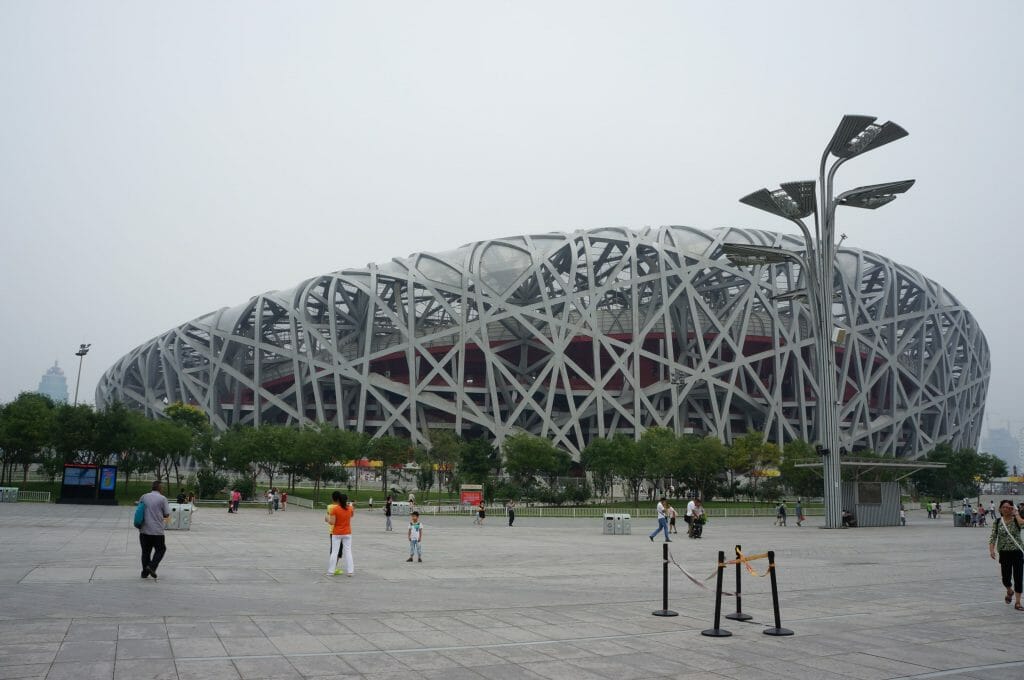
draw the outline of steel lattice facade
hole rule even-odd
[[[361,431],[402,435],[424,443],[431,428],[452,428],[468,436],[503,437],[522,430],[543,436],[576,455],[592,438],[624,433],[635,436],[654,425],[730,439],[753,428],[779,443],[798,438],[813,442],[817,392],[809,312],[802,299],[781,300],[778,295],[804,287],[796,263],[734,267],[720,253],[724,241],[803,249],[797,237],[755,230],[664,227],[635,230],[615,228],[505,238],[474,243],[444,253],[421,253],[387,263],[315,277],[290,290],[268,293],[184,323],[128,353],[105,373],[96,391],[97,406],[119,401],[156,418],[168,402],[183,401],[205,409],[217,429],[241,424],[326,422]],[[913,457],[944,441],[958,448],[977,445],[990,370],[988,345],[975,319],[952,294],[915,271],[870,252],[841,247],[836,260],[836,324],[848,334],[836,345],[843,447]]]

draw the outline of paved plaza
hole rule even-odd
[[[471,517],[424,517],[423,563],[408,564],[404,518],[396,518],[394,532],[385,534],[383,512],[359,510],[353,525],[354,578],[325,576],[329,540],[321,513],[295,507],[272,515],[256,508],[232,515],[221,509],[199,508],[191,532],[168,532],[168,551],[157,582],[140,579],[138,533],[130,524],[133,508],[0,503],[0,678],[146,679],[377,678],[683,679],[972,678],[991,680],[1024,678],[1024,615],[1003,604],[997,566],[987,555],[987,529],[953,528],[949,516],[937,521],[912,512],[908,527],[822,531],[818,517],[804,527],[774,528],[771,519],[713,519],[700,542],[674,535],[671,555],[688,570],[703,577],[713,572],[717,550],[776,551],[783,625],[796,635],[770,638],[761,631],[773,624],[769,579],[746,576],[742,609],[755,617],[748,623],[721,621],[733,637],[709,638],[699,633],[713,624],[714,597],[671,569],[669,606],[681,615],[669,619],[651,616],[661,605],[661,544],[647,540],[654,523],[640,520],[630,536],[604,536],[599,519],[518,519],[512,529],[497,515],[474,527]]]

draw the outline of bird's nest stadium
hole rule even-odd
[[[167,403],[182,401],[204,409],[214,426],[325,423],[374,434],[395,434],[425,443],[431,428],[448,428],[467,436],[488,436],[500,443],[511,433],[526,432],[543,436],[575,455],[592,439],[622,433],[634,436],[655,425],[729,440],[754,428],[773,441],[813,440],[817,395],[812,327],[806,300],[785,293],[803,288],[798,263],[733,266],[722,256],[722,243],[736,242],[804,249],[800,238],[766,231],[669,226],[636,230],[613,228],[501,238],[314,277],[291,289],[259,295],[243,304],[209,313],[172,329],[129,352],[104,374],[96,391],[97,407],[117,401],[157,418]],[[917,272],[874,253],[845,247],[836,254],[835,318],[846,337],[835,344],[843,448],[914,458],[942,441],[959,448],[977,445],[991,365],[986,340],[973,316],[950,292]]]

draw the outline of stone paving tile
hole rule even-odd
[[[230,660],[203,659],[201,660],[179,660],[174,662],[180,680],[240,680],[240,675],[234,664]]]
[[[314,636],[309,634],[286,635],[269,637],[269,640],[278,651],[283,654],[310,653],[323,653],[331,651]]]
[[[427,680],[485,680],[486,676],[481,675],[473,669],[460,667],[450,668],[417,672],[417,677],[421,677]]]
[[[435,651],[411,651],[407,652],[393,652],[389,655],[418,673],[429,670],[453,669],[461,666],[458,662],[445,655]]]
[[[115,661],[114,672],[114,680],[180,680],[173,661],[165,660],[139,659],[124,659]]]
[[[37,678],[44,679],[50,668],[50,663],[44,664],[14,665],[9,665],[0,666],[0,680],[34,680]]]
[[[591,657],[570,660],[569,664],[608,678],[615,678],[619,680],[635,680],[648,677],[652,674],[647,668],[640,668],[622,661],[623,656],[597,658]]]
[[[94,571],[94,567],[37,567],[27,574],[20,582],[25,584],[40,583],[52,584],[63,583],[88,583]]]
[[[167,636],[171,639],[182,638],[195,638],[216,637],[217,633],[211,622],[205,622],[177,623],[166,623]]]
[[[258,656],[277,653],[276,649],[268,639],[264,637],[232,637],[228,638],[220,638],[220,642],[224,646],[227,656]]]
[[[90,680],[113,680],[114,670],[114,661],[96,662],[82,663],[78,662],[54,663],[46,676],[46,680],[82,680],[86,677]]]
[[[0,645],[0,666],[9,666],[39,664],[48,664],[53,662],[60,648],[60,643],[52,642],[31,642],[18,644],[6,644]]]
[[[222,638],[235,637],[241,637],[246,638],[250,637],[263,636],[263,631],[253,622],[246,620],[246,621],[212,622],[211,625],[218,636]]]
[[[97,640],[116,641],[118,633],[118,625],[115,623],[98,624],[85,621],[74,621],[71,625],[65,637],[65,641],[78,641]]]
[[[0,623],[0,645],[23,643],[33,643],[62,642],[70,625],[70,621],[56,622],[32,622]]]
[[[174,658],[207,657],[218,657],[228,655],[225,646],[218,637],[206,637],[204,638],[175,638],[169,639]]]
[[[55,662],[86,662],[113,661],[115,657],[116,641],[71,641],[62,643],[61,647],[56,657]]]
[[[361,654],[342,655],[343,660],[351,666],[356,673],[363,674],[383,674],[401,677],[409,675],[415,668],[406,665],[397,658],[386,654],[375,653]]]
[[[349,633],[346,635],[319,635],[315,637],[320,643],[330,651],[336,652],[372,651],[378,648],[369,641],[360,636]]]
[[[506,659],[491,653],[487,649],[472,648],[464,648],[466,649],[444,650],[439,652],[459,665],[470,667],[500,665],[502,665]]]
[[[525,669],[550,680],[608,680],[608,676],[582,668],[570,662],[552,660],[552,661],[521,664]]]
[[[275,657],[271,658],[234,659],[233,662],[239,674],[243,680],[251,680],[276,678],[301,678],[299,673],[284,657]]]
[[[152,639],[148,640],[136,639],[125,639],[118,641],[116,651],[116,659],[166,659],[173,658],[169,640],[165,639]]]
[[[149,622],[120,624],[118,631],[118,640],[144,640],[163,639],[167,637],[167,632],[166,625],[162,621],[158,622]]]
[[[286,657],[292,666],[304,677],[314,677],[344,675],[355,675],[354,669],[339,656],[331,655],[319,656],[290,656]]]

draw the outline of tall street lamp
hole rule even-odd
[[[73,406],[77,406],[78,395],[81,375],[82,365],[85,356],[89,351],[91,344],[80,344],[80,348],[75,354],[80,359],[76,381],[74,400]]]
[[[833,345],[835,270],[835,209],[840,205],[874,210],[890,202],[913,186],[914,179],[867,186],[834,195],[833,185],[836,171],[847,160],[906,136],[908,132],[894,123],[876,124],[876,117],[845,115],[821,157],[817,189],[814,181],[786,182],[777,190],[760,189],[739,200],[743,203],[789,220],[799,226],[805,245],[803,253],[786,249],[744,244],[723,244],[723,251],[735,264],[746,265],[794,262],[799,265],[805,288],[784,294],[789,299],[807,296],[815,345],[815,364],[818,395],[816,440],[823,462],[825,516],[827,529],[842,527],[839,408],[836,355]],[[813,234],[803,219],[813,215]]]

